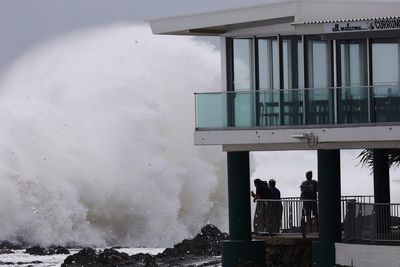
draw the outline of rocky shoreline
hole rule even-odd
[[[98,250],[89,247],[81,249],[77,253],[67,256],[61,266],[64,267],[82,267],[86,266],[107,267],[123,266],[126,267],[156,267],[179,266],[195,266],[199,267],[208,266],[221,266],[221,251],[220,242],[224,240],[228,239],[228,235],[220,231],[216,226],[210,224],[203,227],[200,232],[192,239],[186,239],[170,248],[165,249],[163,252],[156,255],[142,253],[131,255],[123,252],[119,252],[117,247]],[[37,256],[63,254],[71,254],[67,248],[60,246],[45,248],[38,246],[31,246],[26,249],[24,253]],[[18,250],[25,249],[22,245],[17,245],[7,241],[2,241],[0,244],[0,254],[5,254],[14,253],[13,250]],[[42,261],[22,262],[0,262],[1,265],[29,265],[34,266]]]

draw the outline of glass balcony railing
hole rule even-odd
[[[279,126],[293,127],[305,125],[363,124],[368,123],[400,122],[400,86],[386,86],[323,88],[297,89],[247,91],[236,91],[195,94],[196,110],[196,129],[207,128],[219,129],[224,128],[281,127]]]

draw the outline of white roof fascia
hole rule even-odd
[[[226,10],[208,13],[191,15],[169,18],[151,20],[149,21],[153,34],[178,34],[195,35],[196,29],[201,31],[203,28],[205,36],[208,29],[210,34],[219,35],[218,29],[225,26],[234,28],[234,24],[264,22],[268,26],[268,20],[278,20],[284,18],[295,17],[297,10],[297,0],[291,0],[274,3],[271,3],[267,5],[236,9],[230,10]],[[212,30],[213,27],[217,30],[214,34]]]
[[[238,33],[243,35],[246,31],[254,30],[258,33],[262,34],[262,27],[270,25],[275,26],[281,24],[292,23],[296,30],[297,34],[304,34],[323,33],[322,22],[331,20],[335,21],[384,17],[398,17],[400,13],[400,0],[269,0],[273,2],[264,5],[226,10],[168,18],[156,19],[148,21],[154,34],[197,35],[217,35]],[[265,34],[275,34],[269,28]],[[281,28],[279,30],[289,33],[292,31]],[[310,25],[310,22],[316,22],[320,25]]]
[[[388,0],[373,0],[375,1],[367,0],[298,0],[297,22],[322,21],[330,20],[351,19],[358,19],[372,17],[378,17],[399,16],[400,12],[400,1]]]
[[[308,128],[304,126],[299,128],[253,129],[243,129],[209,130],[195,131],[194,136],[194,141],[195,145],[223,145],[225,151],[233,151],[241,148],[251,148],[247,151],[265,150],[293,150],[316,149],[354,149],[377,148],[400,148],[400,125],[378,125],[370,124],[369,125],[342,127],[339,126],[330,128]],[[298,138],[294,136],[300,133],[307,133],[319,138],[314,144],[310,143],[304,138]]]

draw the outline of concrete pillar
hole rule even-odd
[[[373,149],[373,164],[374,186],[374,195],[375,203],[390,203],[390,187],[389,172],[388,153],[386,149]]]
[[[341,241],[341,209],[340,170],[340,150],[318,150],[318,178],[319,227],[319,241],[313,243],[313,253],[317,253],[313,256],[314,266],[325,267],[335,266],[335,242]]]
[[[373,149],[373,164],[374,186],[374,199],[375,203],[390,203],[390,187],[389,170],[388,153],[386,149]],[[390,207],[387,205],[375,205],[375,215],[374,220],[376,227],[376,233],[381,234],[390,233]]]
[[[239,263],[250,262],[254,263],[260,266],[265,266],[266,262],[265,257],[265,241],[252,241],[251,234],[250,178],[250,172],[249,151],[243,152],[227,152],[228,176],[228,190],[229,212],[229,240],[222,243],[222,263],[224,267],[229,267],[234,266]]]

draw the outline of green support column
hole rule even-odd
[[[390,187],[389,170],[388,153],[386,149],[373,149],[373,164],[374,186],[374,199],[375,203],[390,203]],[[375,208],[375,220],[376,230],[377,234],[382,234],[390,232],[390,207],[383,205],[376,205]]]
[[[265,257],[265,241],[251,241],[251,217],[250,194],[250,172],[249,151],[244,152],[227,152],[228,176],[228,190],[229,212],[229,241],[222,242],[222,263],[224,267],[232,267],[239,263],[250,262],[257,264],[259,266],[265,266],[266,262]]]
[[[374,186],[374,195],[375,203],[390,203],[390,188],[389,171],[388,154],[386,149],[373,149],[373,164]]]
[[[229,210],[229,234],[231,240],[251,240],[251,220],[250,191],[250,171],[249,152],[227,152],[228,176],[228,188]]]
[[[319,223],[319,241],[313,244],[313,252],[317,253],[313,257],[314,266],[325,267],[335,266],[335,242],[341,241],[341,209],[340,170],[340,150],[318,150],[318,171]]]

